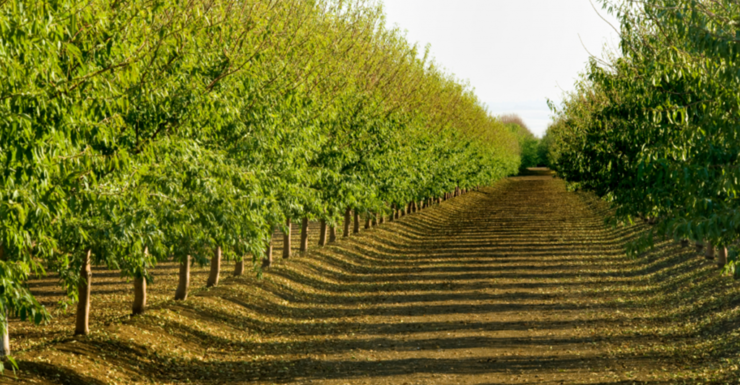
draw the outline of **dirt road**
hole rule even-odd
[[[673,353],[660,353],[667,334],[645,328],[645,324],[671,325],[634,298],[650,298],[656,289],[645,285],[648,273],[688,263],[682,259],[644,270],[640,262],[624,257],[623,241],[634,233],[604,226],[603,206],[578,194],[566,192],[564,182],[544,174],[513,178],[370,230],[329,247],[312,249],[308,254],[278,263],[261,279],[250,277],[227,278],[218,288],[198,290],[187,302],[162,301],[140,318],[121,317],[94,325],[90,337],[76,338],[68,334],[20,353],[21,380],[39,383],[186,383],[219,384],[261,383],[328,384],[469,384],[676,383],[675,377],[687,366]],[[686,271],[698,271],[703,265],[685,267]]]

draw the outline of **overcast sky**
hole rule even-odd
[[[612,27],[601,19],[588,0],[382,0],[389,23],[407,31],[409,40],[424,45],[431,43],[431,51],[437,62],[461,79],[468,79],[481,100],[486,103],[494,114],[518,113],[536,135],[542,136],[550,120],[550,113],[545,100],[561,101],[563,91],[571,90],[578,73],[583,71],[591,53],[600,57],[606,44],[614,50],[618,45],[619,39]],[[619,24],[594,2],[601,15],[618,28]]]

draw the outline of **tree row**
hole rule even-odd
[[[144,311],[145,288],[158,261],[175,260],[182,264],[177,299],[187,298],[187,271],[192,264],[209,265],[217,272],[222,258],[236,261],[239,270],[270,266],[269,240],[276,229],[288,230],[288,224],[321,221],[329,233],[350,212],[378,220],[415,202],[432,202],[447,193],[489,184],[519,170],[521,134],[492,116],[467,85],[443,71],[425,51],[408,42],[402,33],[386,24],[382,8],[370,1],[300,0],[42,0],[0,0],[0,288],[0,331],[4,336],[4,355],[9,353],[8,321],[12,316],[42,324],[50,315],[27,288],[28,278],[55,272],[69,297],[64,305],[78,302],[77,333],[87,333],[92,264],[118,270],[133,282],[135,295],[134,313]]]
[[[728,1],[670,0],[605,1],[601,5],[620,20],[620,49],[604,58],[593,58],[575,89],[556,110],[557,116],[544,140],[548,145],[549,157],[557,171],[575,187],[593,191],[613,204],[616,221],[642,220],[654,225],[649,232],[631,245],[633,252],[651,245],[655,237],[674,239],[688,246],[691,241],[721,268],[734,273],[736,264],[735,244],[740,234],[740,201],[738,197],[739,180],[740,132],[740,55],[739,36],[740,4]]]

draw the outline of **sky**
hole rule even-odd
[[[612,28],[620,24],[594,1],[598,14],[589,0],[382,0],[389,24],[407,31],[407,40],[423,45],[430,44],[432,55],[439,64],[460,79],[469,81],[481,101],[485,103],[494,115],[513,113],[520,115],[534,134],[541,137],[546,130],[551,114],[547,105],[548,99],[558,103],[562,100],[564,92],[571,91],[579,73],[583,72],[591,54],[602,58],[605,48],[615,52],[619,42],[618,33]],[[611,23],[604,22],[599,14]]]

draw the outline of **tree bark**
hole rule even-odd
[[[336,242],[337,235],[336,230],[336,226],[329,226],[329,242]]]
[[[271,266],[273,261],[273,247],[270,239],[267,242],[265,254],[265,258],[263,260],[262,266],[263,268],[267,268]]]
[[[0,325],[0,329],[2,329],[2,343],[0,346],[0,358],[8,356],[11,354],[9,334],[9,316],[7,308],[4,315],[0,313],[0,322],[3,325]],[[0,244],[0,260],[6,261],[4,246],[3,244]]]
[[[76,319],[75,335],[85,335],[89,334],[89,318],[90,308],[91,286],[91,280],[92,276],[90,259],[91,257],[91,250],[88,250],[84,258],[80,271],[80,280],[78,284],[78,299]]]
[[[309,219],[307,218],[303,218],[302,222],[301,231],[301,239],[300,252],[307,252],[308,246],[308,231]]]
[[[287,227],[287,231],[284,235],[283,240],[284,238],[283,247],[283,258],[287,259],[291,257],[291,250],[292,244],[291,240],[292,226],[290,218],[288,218],[286,222]]]
[[[353,215],[354,217],[353,234],[358,234],[360,230],[360,221],[359,212],[356,210],[355,209]]]
[[[207,287],[213,287],[218,285],[220,273],[221,260],[222,254],[222,250],[220,246],[218,246],[215,251],[214,255],[210,262],[210,273],[209,277],[207,281]]]
[[[147,304],[147,296],[146,289],[147,285],[145,277],[138,277],[134,279],[134,292],[135,296],[133,305],[132,310],[132,315],[139,315],[144,314]]]
[[[702,243],[698,243],[698,241],[695,245],[695,249],[697,253],[701,253],[704,248],[704,245]]]
[[[718,255],[717,262],[717,266],[719,269],[723,269],[727,263],[727,248],[725,247],[719,247],[717,251],[717,257]]]
[[[326,221],[322,219],[320,222],[320,231],[319,246],[325,246],[327,243],[327,226]]]
[[[372,226],[373,219],[371,214],[368,214],[367,219],[366,217],[365,228],[366,230],[371,228]]]
[[[348,207],[345,212],[344,219],[343,233],[343,237],[345,238],[350,236],[351,218],[351,211]]]
[[[239,276],[243,275],[245,267],[245,262],[243,258],[235,263],[234,276]]]
[[[2,322],[2,328],[4,332],[2,334],[2,345],[0,345],[0,358],[8,356],[11,354],[9,334],[9,319],[7,309],[0,322]]]
[[[707,242],[705,248],[706,246],[705,258],[708,260],[713,260],[715,255],[715,250],[714,246],[711,243]]]
[[[191,256],[187,255],[184,260],[180,260],[179,275],[179,280],[175,295],[175,300],[186,300],[188,296],[189,285],[190,281],[190,276]]]
[[[385,222],[385,216],[381,213],[380,215],[379,213],[378,224],[381,225],[379,224],[384,224]]]

